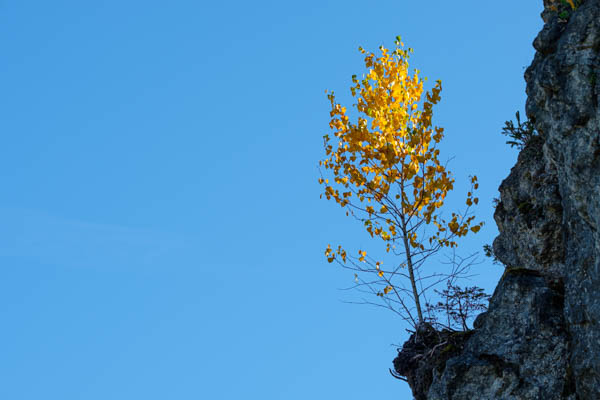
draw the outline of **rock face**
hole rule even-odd
[[[447,330],[438,331],[429,324],[422,324],[398,352],[398,356],[394,360],[395,377],[404,377],[411,387],[416,400],[426,400],[428,391],[433,379],[434,373],[441,374],[446,365],[447,360],[460,354],[464,349],[464,345],[473,332],[455,332]]]
[[[459,353],[429,368],[428,383],[412,382],[411,386],[416,398],[465,400],[480,399],[600,399],[600,114],[598,106],[600,87],[600,0],[585,0],[575,12],[566,7],[568,17],[550,9],[551,1],[545,0],[544,27],[533,43],[537,53],[526,74],[528,100],[525,111],[540,135],[530,140],[519,155],[518,161],[500,187],[501,198],[494,215],[501,234],[494,241],[494,255],[506,265],[506,271],[493,294],[488,311],[477,318],[474,330]]]

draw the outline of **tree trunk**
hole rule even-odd
[[[417,289],[416,282],[412,260],[410,243],[409,242],[405,223],[402,220],[403,224],[402,228],[403,236],[403,240],[406,254],[407,266],[409,272],[409,276],[414,298],[415,306],[416,306],[419,324],[423,323],[423,318],[418,291]]]

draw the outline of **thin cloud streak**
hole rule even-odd
[[[91,223],[86,221],[62,218],[34,210],[11,208],[0,208],[0,257],[6,257],[38,261],[48,264],[56,264],[72,267],[147,267],[173,264],[174,259],[194,261],[194,244],[192,239],[174,234],[126,227],[117,225]]]

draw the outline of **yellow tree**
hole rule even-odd
[[[388,301],[388,306],[415,325],[424,321],[422,299],[430,285],[424,284],[421,269],[429,257],[443,248],[456,248],[456,239],[479,230],[483,223],[474,223],[474,216],[470,215],[469,208],[479,200],[472,194],[478,186],[476,176],[471,177],[471,188],[466,197],[466,209],[463,213],[454,212],[446,219],[437,211],[443,206],[447,193],[453,189],[454,179],[439,159],[438,145],[444,136],[442,128],[432,125],[432,107],[440,101],[441,81],[437,81],[430,91],[424,92],[423,83],[418,70],[410,74],[408,61],[412,49],[406,49],[398,36],[393,52],[380,46],[381,55],[377,57],[361,48],[367,72],[362,79],[353,76],[350,90],[356,101],[353,123],[347,108],[337,103],[333,92],[327,94],[331,104],[330,125],[334,136],[324,135],[325,158],[319,162],[322,173],[319,182],[323,185],[325,198],[335,200],[346,212],[360,220],[371,237],[380,238],[385,244],[386,251],[401,256],[399,263],[388,268],[359,249],[357,257],[351,256],[340,245],[335,250],[329,244],[325,252],[329,262],[337,261],[344,266],[359,272],[372,274],[375,279],[361,280],[374,294]],[[454,268],[447,276],[456,277],[462,270]],[[440,277],[434,273],[428,277]]]

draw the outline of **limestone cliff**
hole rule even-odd
[[[535,40],[536,56],[526,72],[527,94],[526,112],[539,134],[527,143],[510,173],[500,186],[500,200],[494,216],[501,234],[494,241],[494,254],[507,268],[493,295],[488,311],[477,318],[474,331],[447,357],[429,357],[432,361],[428,365],[421,356],[409,375],[401,353],[395,362],[396,372],[408,377],[416,399],[453,399],[458,400],[489,399],[600,399],[600,114],[598,106],[600,87],[600,0],[586,0],[575,10],[565,7],[562,15],[550,8],[550,0],[545,0],[544,27]],[[427,348],[426,355],[436,353]]]

